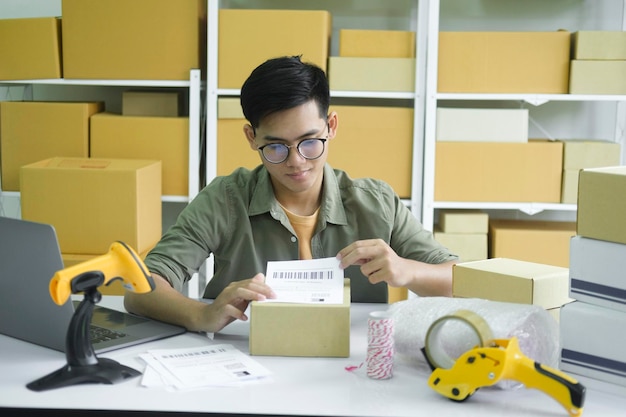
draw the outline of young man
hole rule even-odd
[[[274,293],[263,281],[267,261],[338,257],[347,277],[351,278],[352,302],[387,302],[387,286],[404,287],[420,295],[451,295],[452,266],[458,258],[434,240],[432,234],[425,230],[386,183],[372,179],[351,180],[345,172],[333,169],[325,162],[338,128],[339,116],[334,112],[329,113],[329,86],[324,72],[316,66],[301,62],[300,57],[282,57],[266,61],[254,70],[241,88],[241,103],[247,122],[243,130],[251,149],[260,154],[262,165],[251,171],[241,168],[227,176],[215,178],[184,210],[145,260],[156,282],[155,292],[141,295],[126,292],[125,305],[129,311],[181,325],[190,330],[216,332],[234,320],[246,320],[245,311],[250,301],[275,297]],[[181,293],[184,284],[200,267],[210,254],[214,255],[215,270],[203,297],[215,300],[210,304],[190,299]]]

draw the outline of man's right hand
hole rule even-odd
[[[244,313],[250,301],[261,300],[275,297],[274,292],[264,282],[264,275],[260,273],[251,278],[246,280],[231,282],[211,304],[189,298],[174,289],[166,279],[156,274],[152,274],[156,287],[152,292],[144,294],[136,294],[127,290],[124,300],[125,308],[130,312],[177,325],[182,326],[191,331],[218,332],[233,321],[238,319],[244,321],[248,319]]]
[[[260,273],[249,279],[230,283],[217,297],[212,304],[208,304],[204,310],[200,319],[205,331],[212,332],[217,332],[235,320],[247,321],[248,317],[246,316],[245,311],[251,301],[262,301],[266,299],[275,298],[275,294],[269,286],[264,283],[264,275]]]

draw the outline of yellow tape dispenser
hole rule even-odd
[[[582,414],[585,395],[585,387],[573,378],[562,372],[539,363],[527,357],[521,352],[517,338],[505,339],[492,339],[489,327],[481,317],[470,311],[461,310],[451,315],[442,317],[432,324],[427,333],[424,350],[424,354],[433,371],[428,381],[429,386],[441,395],[456,401],[465,401],[480,388],[494,385],[502,379],[514,380],[524,384],[525,388],[541,390],[561,404],[571,416],[576,417]],[[438,336],[443,324],[450,320],[461,321],[473,329],[479,342],[475,346],[454,360],[443,354]]]

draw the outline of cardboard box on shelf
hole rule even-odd
[[[137,91],[129,90],[122,93],[122,115],[127,116],[143,116],[166,117],[178,117],[182,115],[182,93],[173,91]]]
[[[491,219],[490,223],[489,242],[489,256],[509,258],[563,267],[569,267],[569,244],[571,237],[576,234],[576,222],[502,219]]]
[[[340,121],[340,128],[332,142],[332,151],[329,155],[328,162],[335,168],[345,170],[352,178],[367,177],[378,178],[390,184],[401,198],[408,198],[411,194],[412,145],[413,141],[413,109],[401,107],[357,106],[332,105],[330,111],[336,111]],[[385,119],[385,124],[379,121]]]
[[[532,93],[563,94],[568,92],[570,49],[570,33],[565,31],[553,32],[439,32],[438,82],[438,93]]]
[[[89,157],[89,116],[104,110],[104,103],[98,102],[81,103],[77,102],[16,102],[6,101],[0,103],[0,158],[2,185],[2,191],[20,191],[19,175],[21,166],[56,156],[79,157]]]
[[[359,57],[336,57],[329,57],[328,66],[328,77],[331,90],[346,91],[379,91],[402,92],[411,92],[415,90],[415,58],[381,58]]]
[[[619,143],[600,140],[563,140],[564,152],[563,166],[562,191],[561,203],[576,204],[578,191],[578,178],[580,169],[613,166],[619,165],[620,161],[620,151],[621,147]]]
[[[161,213],[161,162],[151,160],[117,159],[65,158],[59,157],[40,161],[21,167],[21,217],[26,220],[50,224],[55,228],[62,253],[92,254],[97,255],[107,252],[112,242],[122,241],[134,248],[137,252],[142,252],[153,246],[160,239],[162,230]]]
[[[617,167],[595,168],[580,170],[579,179],[577,217],[577,234],[585,237],[626,244],[626,215],[626,192],[626,166],[615,166]]]
[[[62,0],[63,23],[62,28],[64,78],[92,79],[189,80],[190,69],[201,69],[205,67],[206,35],[206,0],[102,0],[95,2],[86,2],[82,0]]]
[[[326,71],[332,25],[330,12],[322,10],[265,10],[243,9],[219,9],[218,62],[218,88],[239,89],[252,70],[265,61],[273,57],[302,55],[302,61],[313,63]]]
[[[39,18],[22,18],[0,19],[0,39],[6,40],[0,43],[0,54],[2,61],[0,68],[0,80],[45,79],[51,79],[62,78],[61,53],[61,19],[53,17],[43,17]]]
[[[348,357],[350,353],[350,287],[349,278],[344,281],[344,298],[342,304],[303,304],[293,303],[251,302],[249,349],[251,355],[286,356],[315,357]]]
[[[569,85],[569,94],[626,94],[626,60],[572,60],[571,65]]]
[[[262,163],[260,154],[251,149],[243,131],[243,126],[249,122],[244,117],[238,98],[218,98],[217,144],[217,175],[227,175],[237,168],[242,167],[253,169]]]
[[[626,367],[626,351],[623,347],[626,342],[626,333],[622,331],[626,326],[626,313],[582,302],[577,300],[562,307],[560,315],[560,336],[561,342],[560,369],[565,372],[582,375],[597,380],[603,381],[621,387],[621,395],[626,395],[626,378],[623,372],[615,372]],[[611,391],[616,392],[617,387]]]
[[[601,140],[563,140],[563,169],[572,169],[595,168],[620,165],[620,151],[621,147],[619,143]]]
[[[562,143],[543,140],[530,140],[526,143],[436,142],[435,179],[435,201],[489,201],[512,202],[540,202],[559,203],[561,198],[561,184],[563,149]]]
[[[488,257],[488,237],[487,233],[457,233],[443,232],[435,229],[434,234],[434,238],[440,243],[449,249],[453,253],[459,256],[461,262],[473,261],[487,259]]]
[[[569,274],[568,268],[505,258],[493,258],[485,260],[459,263],[453,267],[453,297],[479,298],[496,301],[538,305],[546,309],[556,308],[572,301],[568,296]]]
[[[561,198],[561,203],[566,204],[577,204],[578,188],[579,169],[564,169],[562,175]]]
[[[605,241],[578,236],[571,238],[570,249],[570,297],[589,303],[619,310],[626,312],[626,282],[623,278],[626,267],[626,244]]]
[[[389,30],[339,29],[339,57],[362,57],[385,58],[415,58],[416,46],[416,33],[411,31]]]
[[[441,107],[437,109],[436,140],[441,141],[499,142],[505,142],[524,143],[528,141],[528,128],[529,124],[528,109],[494,109],[472,108],[449,108]]]
[[[626,32],[622,31],[577,31],[572,34],[572,59],[577,60],[626,60]]]
[[[489,215],[486,213],[479,210],[451,209],[445,209],[438,212],[438,224],[441,231],[445,233],[470,233],[487,234],[489,227]]]
[[[125,116],[108,113],[100,113],[91,118],[91,149],[90,153],[93,158],[122,158],[137,159],[144,158],[162,161],[162,194],[169,196],[189,196],[189,117],[157,117]]]

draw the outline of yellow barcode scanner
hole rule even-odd
[[[94,286],[91,282],[84,282],[79,279],[75,279],[85,272],[92,271],[100,271],[104,276],[104,282],[94,285],[106,285],[117,279],[122,279],[124,288],[137,293],[149,293],[156,287],[146,266],[134,250],[123,242],[112,242],[107,253],[58,271],[52,278],[49,285],[50,294],[56,304],[61,305],[65,303],[72,293],[78,293],[84,291],[84,287]]]
[[[89,382],[114,384],[142,374],[138,371],[109,358],[98,358],[94,351],[90,336],[90,329],[94,306],[101,298],[101,293],[96,289],[102,285],[106,285],[116,279],[121,279],[126,289],[139,293],[149,293],[156,287],[146,266],[133,249],[124,243],[119,241],[111,244],[108,253],[56,272],[49,283],[49,290],[52,298],[56,304],[63,305],[72,294],[84,293],[84,298],[75,310],[67,330],[66,339],[66,352],[67,364],[53,372],[28,384],[28,388],[34,391],[40,391]]]
[[[540,390],[549,395],[563,406],[572,417],[577,417],[582,414],[585,392],[585,387],[574,379],[560,371],[541,364],[525,356],[520,350],[518,341],[515,336],[508,340],[497,339],[493,341],[493,345],[486,347],[476,347],[468,351],[459,357],[450,369],[435,368],[428,381],[429,386],[442,395],[456,401],[463,401],[470,397],[479,388],[496,384],[501,379],[508,379],[515,380],[524,384],[526,388],[532,388]]]

